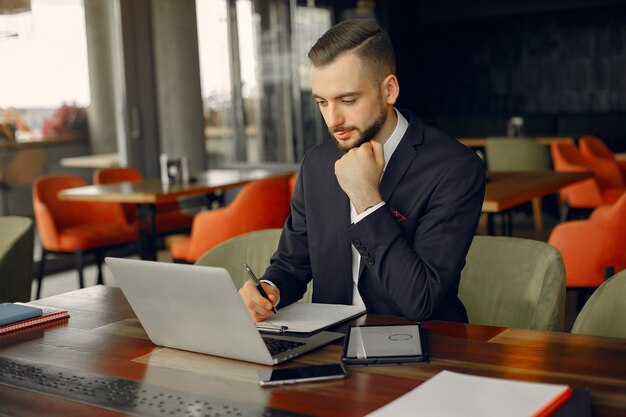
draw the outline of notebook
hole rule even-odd
[[[250,317],[227,270],[222,268],[135,260],[106,257],[106,262],[148,336],[157,345],[269,365],[278,364],[341,338],[344,334],[324,331],[308,337],[297,337],[280,335],[262,336]]]
[[[9,324],[43,315],[41,309],[29,306],[4,302],[6,303],[0,303],[0,326]]]
[[[54,322],[69,318],[69,312],[65,310],[41,306],[25,305],[28,307],[34,307],[42,313],[41,315],[0,326],[0,335],[3,335],[40,326],[52,322]],[[25,306],[21,302],[14,305]]]

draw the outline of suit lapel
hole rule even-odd
[[[409,112],[402,112],[409,123],[407,130],[401,140],[393,154],[383,174],[380,184],[380,190],[383,201],[387,202],[385,209],[389,210],[391,208],[390,203],[391,196],[399,184],[413,161],[417,155],[417,145],[421,144],[423,140],[424,128],[423,122]],[[359,261],[359,276],[360,278],[365,268],[365,262]]]
[[[417,155],[416,146],[422,143],[423,139],[424,126],[422,121],[410,113],[403,113],[409,124],[408,128],[393,154],[386,168],[380,183],[380,190],[383,200],[389,203],[389,201],[395,189],[401,181],[407,170]]]

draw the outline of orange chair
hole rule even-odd
[[[595,136],[588,135],[579,137],[579,146],[581,153],[587,158],[600,164],[605,165],[611,180],[613,175],[617,175],[615,172],[615,166],[616,166],[622,181],[621,184],[626,184],[626,160],[622,161],[616,160],[615,155],[606,145],[601,139]],[[621,183],[617,182],[617,186]]]
[[[175,202],[158,204],[156,207],[155,224],[157,233],[162,234],[183,230],[189,230],[193,221],[193,216],[182,213]],[[140,172],[133,168],[106,168],[106,169],[95,170],[93,178],[94,184],[106,184],[124,182],[124,181],[135,182],[143,181],[144,177]],[[137,209],[135,204],[123,204],[128,224],[135,224],[138,222],[137,213]]]
[[[296,185],[298,177],[298,175],[296,174],[294,174],[289,177],[289,198],[291,201],[291,197],[292,197],[295,190]]]
[[[98,285],[103,283],[101,264],[106,250],[114,247],[136,242],[138,238],[138,230],[137,225],[127,225],[122,205],[115,203],[83,202],[60,200],[57,195],[62,189],[84,186],[88,183],[80,177],[68,175],[45,175],[36,178],[33,184],[33,201],[36,224],[42,247],[42,255],[39,267],[36,298],[39,298],[44,275],[46,256],[50,254],[75,254],[80,288],[84,288],[83,269],[83,254],[94,252],[98,269]]]
[[[579,311],[585,300],[584,295],[589,295],[593,290],[603,283],[605,279],[617,272],[626,268],[626,193],[613,205],[600,207],[594,211],[589,219],[565,222],[558,225],[554,228],[549,238],[548,242],[560,251],[564,261],[566,274],[566,287],[578,290]]]
[[[252,182],[244,186],[231,204],[223,208],[201,212],[195,216],[190,237],[181,239],[173,243],[171,247],[172,257],[177,261],[193,263],[209,250],[225,240],[248,232],[265,229],[282,227],[289,213],[289,175],[282,175]]]
[[[597,172],[581,154],[575,145],[566,143],[554,143],[550,145],[554,169],[557,172],[580,172],[591,171],[594,173],[594,177],[560,189],[560,198],[564,205],[564,211],[562,216],[562,220],[566,220],[568,216],[569,208],[578,209],[592,209],[604,204],[611,204],[618,200],[624,192],[624,187],[610,187],[604,186],[597,181]]]

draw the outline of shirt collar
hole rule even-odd
[[[406,131],[408,127],[408,122],[402,114],[394,106],[394,111],[396,112],[397,120],[397,124],[394,130],[391,135],[388,139],[383,146],[385,163],[383,168],[386,169],[388,163],[400,142]]]

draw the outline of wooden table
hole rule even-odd
[[[94,390],[104,382],[112,387],[111,378],[127,379],[126,386],[138,385],[155,405],[174,390],[184,404],[179,415],[198,415],[185,413],[190,398],[200,402],[230,403],[230,407],[268,409],[271,415],[279,415],[277,409],[318,416],[337,417],[363,416],[409,391],[443,369],[471,374],[510,379],[556,383],[590,388],[595,417],[626,416],[626,340],[507,328],[426,321],[431,357],[430,364],[420,365],[349,368],[349,379],[270,388],[258,387],[256,371],[264,366],[155,346],[147,338],[119,288],[95,286],[40,300],[38,304],[67,309],[72,313],[69,321],[48,329],[0,337],[0,364],[9,361],[34,366],[62,376],[62,381],[45,395],[35,386],[28,390],[15,387],[13,383],[0,383],[0,414],[15,416],[117,416],[131,414],[109,409],[111,405],[101,400],[98,406],[90,404],[97,401],[88,397],[85,404],[74,400],[76,392],[68,393],[66,388],[78,385]],[[288,362],[280,367],[339,362],[341,345],[331,345]],[[358,319],[359,323],[378,323],[401,322],[398,318],[371,315]],[[36,373],[37,380],[45,380],[45,373]]]
[[[567,173],[547,171],[548,172],[489,172],[482,212],[488,215],[488,234],[494,234],[493,219],[493,214],[500,213],[524,203],[532,201],[535,218],[541,218],[541,210],[540,197],[557,192],[562,188],[582,180],[592,177],[592,172],[575,172]],[[510,222],[504,234],[511,235],[511,227]]]
[[[575,140],[571,137],[518,137],[521,138],[530,139],[544,145],[549,145],[553,143],[568,143],[573,144]],[[483,137],[481,138],[457,138],[460,142],[469,147],[479,148],[486,146],[487,137]],[[515,136],[510,138],[516,138]]]
[[[189,184],[168,184],[156,179],[151,179],[138,182],[125,182],[113,184],[84,186],[60,191],[59,197],[63,200],[132,203],[137,205],[138,215],[140,222],[140,251],[142,259],[151,260],[156,260],[156,231],[154,219],[157,204],[176,201],[178,197],[204,194],[208,195],[218,190],[223,190],[240,186],[250,182],[285,173],[267,169],[217,169],[195,174],[195,181]]]
[[[120,159],[120,155],[117,153],[110,153],[104,154],[87,155],[83,156],[62,158],[60,161],[60,165],[64,167],[81,168],[91,168],[95,169],[117,167],[121,166]]]

